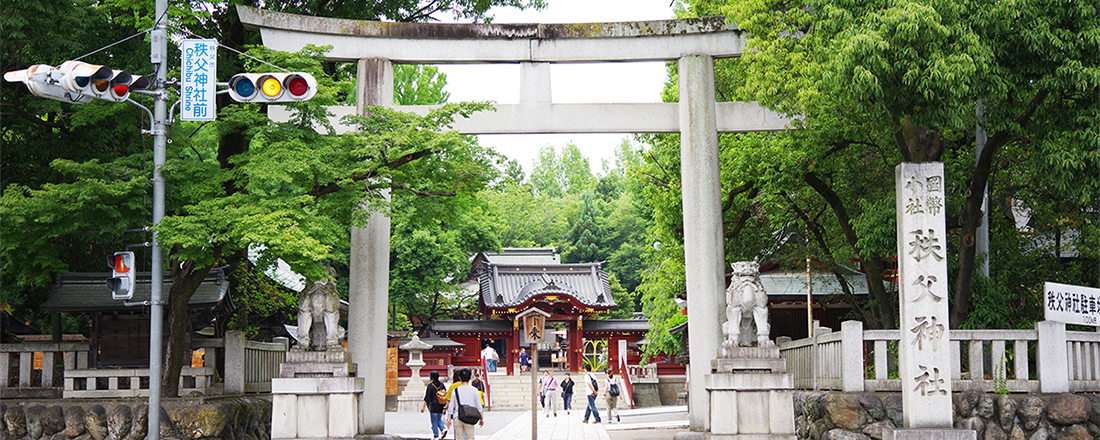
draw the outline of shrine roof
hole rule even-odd
[[[551,247],[542,247],[540,248],[503,248],[501,252],[484,252],[480,254],[484,256],[486,262],[500,264],[560,264],[560,255],[555,252],[557,248]]]
[[[616,305],[612,297],[607,273],[600,269],[600,263],[556,264],[500,264],[488,261],[479,275],[480,293],[483,304],[488,308],[506,308],[520,306],[527,301],[541,295],[560,296],[572,298],[585,307],[610,308]]]
[[[431,323],[432,332],[437,333],[458,333],[481,332],[511,332],[513,327],[512,321],[508,320],[437,320]]]
[[[39,307],[43,310],[61,312],[83,312],[125,310],[134,308],[125,306],[121,300],[113,300],[105,281],[112,276],[110,272],[102,273],[69,273],[59,276],[51,287],[49,299]],[[213,307],[225,299],[229,286],[222,268],[214,268],[206,277],[191,298],[189,304],[189,308],[198,308]],[[133,297],[128,301],[133,302],[149,301],[151,294],[151,273],[139,271]],[[171,281],[170,277],[163,277],[162,298],[167,299]]]
[[[648,332],[649,328],[649,321],[644,319],[589,319],[583,321],[583,332]]]
[[[511,320],[437,320],[432,323],[432,332],[437,334],[470,333],[508,332],[513,331],[513,324]],[[610,332],[626,332],[643,333],[649,330],[648,320],[628,319],[584,319],[582,325],[583,331],[587,333]],[[437,338],[425,338],[424,341],[434,344]],[[400,344],[406,342],[410,339],[399,339]]]
[[[433,338],[421,338],[419,341],[432,345],[431,351],[432,350],[459,348],[465,347],[465,344],[460,343],[448,338],[443,338],[435,337]],[[399,338],[396,343],[400,346],[410,342],[412,338]]]

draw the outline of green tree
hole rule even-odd
[[[438,67],[430,65],[408,65],[400,64],[394,66],[394,101],[400,105],[421,105],[440,104],[448,101],[450,94],[442,90],[447,83],[446,74],[439,72]]]
[[[804,128],[817,135],[820,144],[840,149],[858,142],[895,150],[898,155],[884,164],[890,167],[900,161],[942,161],[957,166],[948,172],[960,173],[950,209],[949,227],[957,230],[957,271],[954,276],[951,322],[954,327],[966,323],[972,298],[976,255],[973,237],[981,219],[982,194],[1001,155],[1007,150],[1026,146],[1061,150],[1074,159],[1054,165],[1066,172],[1097,163],[1098,137],[1094,122],[1100,115],[1100,72],[1093,66],[1100,55],[1100,19],[1093,4],[1084,1],[1055,5],[1038,1],[989,4],[985,2],[891,2],[860,4],[816,0],[794,4],[766,1],[731,2],[724,10],[753,36],[743,58],[750,93],[778,109],[806,115]],[[989,135],[981,154],[973,158],[974,127],[979,124]],[[780,79],[771,73],[777,65],[786,65],[793,78]],[[1088,181],[1078,193],[1096,198],[1098,185]],[[800,29],[802,38],[787,38],[790,29]],[[984,109],[981,118],[976,117],[979,101]],[[1075,210],[1089,210],[1087,202]]]
[[[573,227],[570,233],[570,249],[563,257],[563,261],[569,263],[601,261],[601,242],[606,233],[604,227],[597,223],[597,213],[593,203],[592,196],[587,194],[582,197],[583,207],[578,218],[573,223]]]

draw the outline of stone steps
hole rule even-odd
[[[525,411],[530,410],[531,402],[531,379],[528,372],[521,376],[495,375],[489,377],[492,407],[492,411]],[[578,380],[583,376],[575,373],[572,378],[577,383],[574,388],[575,392],[572,403],[574,411],[584,411],[587,402],[584,394],[584,384]],[[601,387],[601,393],[596,400],[597,408],[602,411],[606,409],[605,395],[604,393],[605,375],[599,373],[594,374]],[[555,376],[560,380],[565,376],[562,372],[555,372]],[[560,409],[562,404],[559,389],[558,404]],[[404,384],[399,392],[405,394]],[[418,391],[416,395],[423,396],[423,391]],[[444,383],[449,385],[449,381]],[[540,405],[539,410],[543,410]]]

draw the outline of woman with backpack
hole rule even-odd
[[[608,416],[609,424],[613,420],[617,422],[621,422],[621,419],[618,414],[617,403],[620,393],[619,386],[619,382],[614,373],[608,370],[607,374],[608,376],[606,380],[607,386],[606,401],[608,409]]]
[[[430,415],[431,426],[433,434],[433,440],[438,440],[445,437],[447,430],[443,421],[443,413],[447,402],[444,397],[446,393],[446,388],[439,379],[439,373],[436,371],[430,371],[430,381],[427,386],[423,404],[419,411],[423,413],[427,408]]]

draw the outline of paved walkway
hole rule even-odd
[[[686,407],[680,406],[646,408],[619,411],[623,423],[609,423],[606,414],[602,413],[603,423],[599,424],[583,424],[582,420],[584,411],[573,411],[568,415],[563,411],[558,412],[558,417],[545,417],[540,411],[538,417],[538,440],[610,440],[615,436],[609,436],[608,432],[644,429],[674,429],[687,427],[688,421]],[[478,439],[499,440],[531,440],[531,412],[499,412],[491,411],[486,414],[486,423],[484,427],[478,428],[475,435]],[[392,413],[386,413],[386,433],[400,436],[406,439],[432,439],[428,413]],[[447,438],[453,438],[453,433],[448,433]]]

